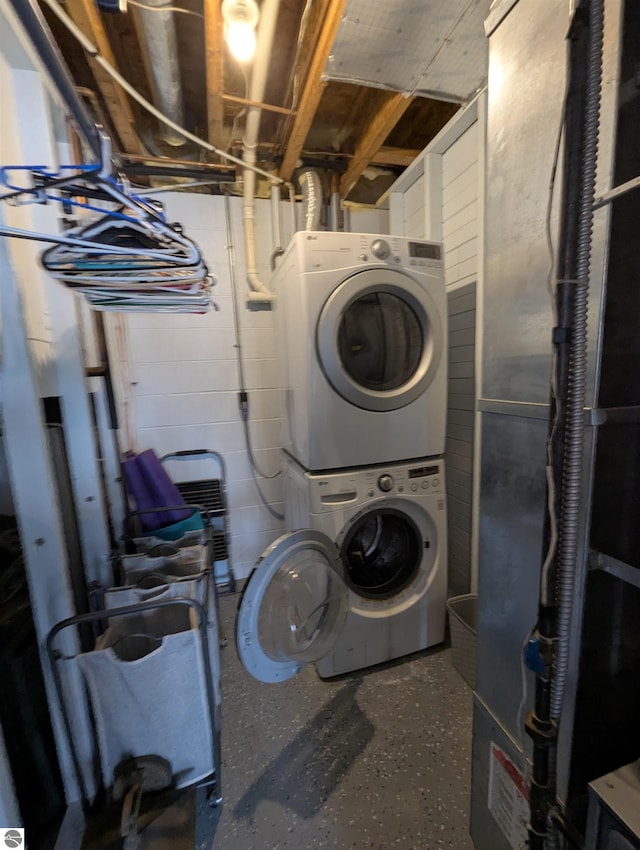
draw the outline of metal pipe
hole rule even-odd
[[[184,126],[183,103],[174,15],[172,11],[161,11],[167,0],[146,0],[147,5],[155,7],[146,11],[137,6],[134,10],[134,16],[139,32],[139,39],[151,86],[153,103],[176,124]],[[166,124],[161,124],[161,136],[170,146],[179,147],[185,144],[185,138]]]
[[[282,248],[282,234],[280,208],[281,195],[280,186],[274,185],[271,189],[271,218],[272,240],[272,250],[276,251]]]
[[[330,230],[336,232],[340,230],[340,196],[339,192],[333,192],[330,201]]]
[[[42,12],[35,0],[9,0],[11,5],[45,68],[63,100],[79,132],[90,149],[97,162],[101,162],[101,136],[98,128],[76,90],[75,85]]]

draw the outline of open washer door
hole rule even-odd
[[[312,530],[305,529],[283,535],[270,546],[258,560],[243,595],[237,621],[237,645],[241,661],[248,672],[258,680],[271,683],[285,681],[293,677],[308,663],[317,661],[330,652],[340,635],[347,614],[349,593],[342,576],[342,569],[337,548],[328,536]]]

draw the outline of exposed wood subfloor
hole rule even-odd
[[[473,850],[468,831],[472,693],[452,666],[450,649],[444,648],[418,653],[404,660],[331,680],[320,680],[312,667],[290,682],[271,686],[256,682],[240,667],[235,648],[235,617],[238,595],[221,597],[221,620],[230,645],[222,652],[223,728],[223,808],[213,844],[214,850],[316,850],[320,848],[426,850]]]

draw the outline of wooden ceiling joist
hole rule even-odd
[[[89,63],[99,89],[107,108],[112,123],[118,135],[125,152],[134,154],[143,153],[144,149],[135,130],[133,113],[126,93],[93,58],[89,58]],[[92,0],[67,0],[66,8],[70,16],[88,39],[93,42],[101,56],[113,66],[117,67],[114,55],[96,5]]]
[[[378,152],[388,136],[410,105],[413,99],[399,94],[389,95],[389,96],[365,129],[357,145],[356,149],[347,169],[340,181],[340,193],[342,197],[346,198],[364,171]]]
[[[204,10],[206,72],[207,112],[208,138],[209,143],[219,148],[224,147],[225,143],[224,132],[224,114],[222,93],[224,89],[223,66],[223,24],[220,0],[205,0]]]
[[[328,6],[322,27],[308,71],[294,121],[284,147],[285,151],[279,175],[286,180],[290,180],[302,150],[326,84],[322,77],[347,0],[334,0]]]
[[[376,165],[385,165],[403,167],[408,167],[416,158],[422,152],[418,149],[412,149],[383,146],[372,157],[370,163]]]

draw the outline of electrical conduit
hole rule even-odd
[[[569,660],[570,623],[573,604],[575,577],[578,548],[584,437],[584,413],[587,359],[587,327],[588,297],[598,144],[602,74],[603,28],[604,24],[603,0],[591,0],[590,10],[586,103],[584,126],[584,164],[581,181],[574,309],[571,322],[571,351],[568,381],[565,445],[565,461],[561,497],[562,509],[559,526],[557,593],[557,647],[551,699],[551,717],[557,721],[561,714]]]
[[[539,652],[535,665],[536,681],[534,705],[524,725],[533,745],[529,792],[530,814],[527,843],[530,850],[555,850],[559,845],[557,795],[557,750],[569,656],[570,631],[579,543],[586,369],[587,302],[597,150],[601,75],[603,0],[580,0],[573,14],[568,37],[568,81],[563,117],[564,146],[563,187],[556,273],[550,417],[547,444],[547,509],[543,545],[547,552],[541,573],[541,593],[535,637]]]

